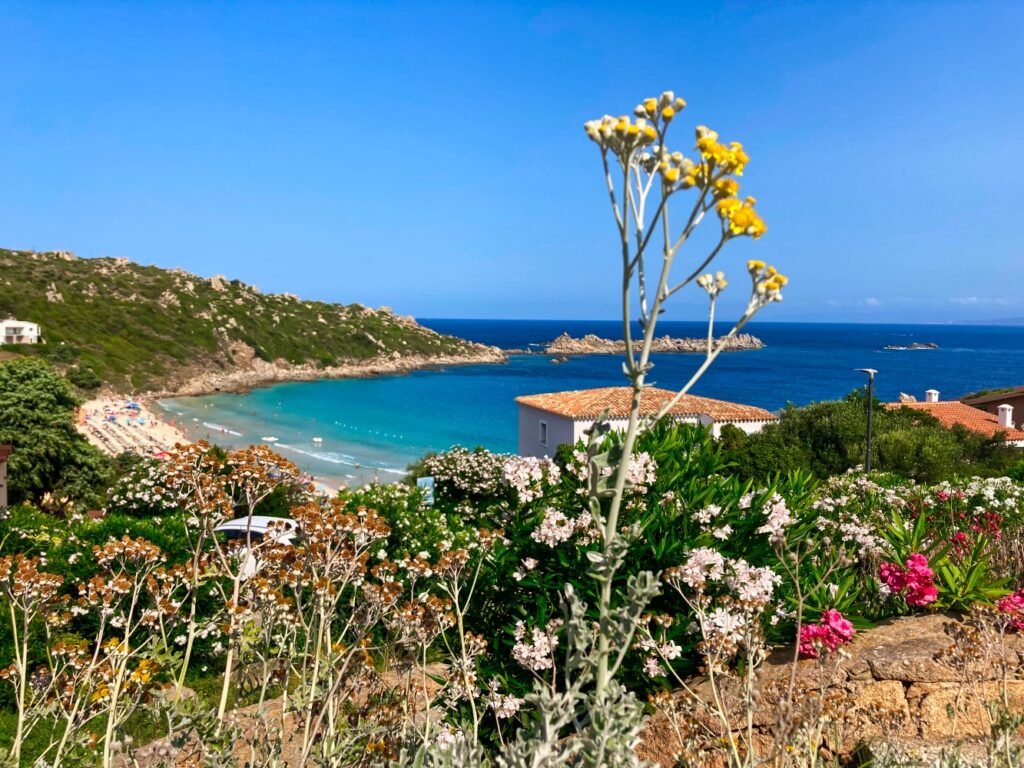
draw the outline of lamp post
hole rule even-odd
[[[874,377],[878,370],[869,368],[859,368],[853,370],[867,374],[868,378],[867,389],[867,444],[866,451],[865,472],[869,474],[871,470],[872,448],[873,422],[873,403]]]

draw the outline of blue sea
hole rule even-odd
[[[276,449],[325,482],[350,485],[399,479],[407,465],[428,451],[445,449],[456,444],[509,452],[516,450],[516,395],[624,384],[620,358],[613,355],[579,356],[555,366],[546,354],[513,355],[507,364],[458,366],[388,377],[281,384],[244,393],[161,401],[169,416],[196,438],[206,438],[230,448],[277,437]],[[695,388],[693,393],[770,408],[841,398],[866,380],[855,368],[875,368],[877,393],[882,400],[895,400],[902,391],[922,399],[925,389],[935,388],[948,400],[978,389],[1024,384],[1024,326],[884,325],[783,323],[752,323],[747,329],[768,345],[757,351],[723,353]],[[503,348],[534,349],[566,331],[575,336],[592,333],[607,338],[621,338],[621,325],[611,321],[533,321],[429,319],[419,321],[435,330]],[[678,388],[701,363],[700,355],[656,355],[650,381],[663,388]],[[704,323],[663,321],[657,333],[680,337],[703,336]],[[885,345],[908,345],[914,342],[935,342],[939,350],[885,351]]]

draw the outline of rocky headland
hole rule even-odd
[[[625,353],[625,343],[621,340],[610,340],[591,334],[576,339],[564,332],[544,348],[544,354],[559,355],[620,354]],[[653,339],[651,351],[659,353],[704,353],[707,349],[707,338],[673,338],[666,335]],[[760,339],[750,334],[739,334],[726,340],[724,351],[745,351],[762,349],[765,345]],[[716,338],[715,343],[720,343],[723,338]]]
[[[220,275],[207,278],[181,270],[142,265],[123,258],[79,258],[69,251],[41,252],[0,249],[0,303],[6,313],[41,326],[42,343],[35,345],[5,345],[2,355],[42,355],[77,386],[90,393],[192,395],[241,390],[279,382],[401,373],[416,369],[460,364],[502,362],[507,358],[501,350],[436,332],[387,307],[371,308],[358,303],[344,304],[302,299],[290,293],[264,293],[255,286]]]
[[[252,348],[242,342],[236,342],[231,349],[233,363],[231,369],[197,371],[181,380],[169,382],[163,391],[151,393],[148,397],[175,396],[192,396],[223,392],[244,392],[254,388],[278,383],[337,378],[367,378],[376,376],[402,374],[417,370],[458,365],[507,362],[507,354],[499,348],[467,342],[463,351],[445,354],[404,354],[397,351],[367,359],[355,359],[328,366],[320,366],[310,363],[294,364],[282,359],[267,361],[260,358]]]

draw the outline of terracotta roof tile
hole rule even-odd
[[[991,438],[998,432],[1004,432],[1006,441],[1024,441],[1024,430],[999,428],[997,416],[969,405],[956,401],[941,401],[938,402],[890,403],[885,406],[891,409],[905,407],[926,412],[934,417],[947,428],[957,425]]]
[[[630,387],[607,387],[601,388],[521,396],[516,398],[517,403],[548,412],[576,419],[594,419],[607,409],[612,419],[627,418],[630,410],[632,391]],[[670,412],[677,417],[694,417],[706,415],[716,422],[771,421],[777,419],[772,413],[762,408],[692,395],[684,395]],[[644,391],[641,400],[641,413],[652,414],[659,410],[677,394],[666,389],[650,388]]]

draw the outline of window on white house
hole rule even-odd
[[[547,445],[548,439],[548,434],[547,423],[544,421],[539,421],[539,441],[541,445]]]

